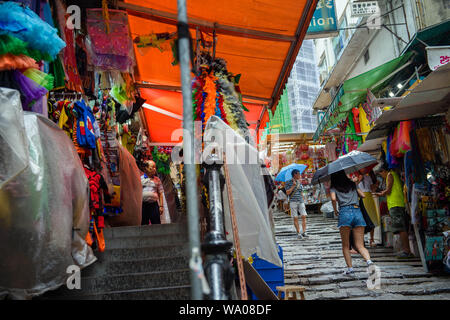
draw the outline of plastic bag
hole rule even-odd
[[[332,205],[332,201],[329,201],[325,203],[321,206],[320,211],[323,213],[327,213],[334,212],[333,206]],[[338,207],[338,204],[337,205]]]
[[[402,121],[399,126],[398,135],[398,139],[397,143],[398,143],[399,152],[403,155],[408,151],[411,150],[411,146],[410,133],[412,125],[412,121]]]
[[[400,125],[398,124],[396,128],[394,130],[390,144],[390,148],[389,149],[391,156],[397,157],[401,157],[401,155],[399,147],[399,138],[398,140],[399,127]]]
[[[88,195],[89,185],[77,153],[70,139],[56,124],[35,113],[23,113],[18,90],[0,88],[0,166],[0,295],[7,294],[19,299],[25,299],[59,287],[65,283],[68,275],[65,270],[71,265],[77,265],[83,268],[97,260],[84,240],[89,228],[89,202]]]

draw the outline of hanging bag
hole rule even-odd
[[[411,150],[411,146],[410,133],[412,125],[412,121],[402,121],[399,126],[398,137],[398,145],[399,151],[403,156],[407,151]]]
[[[392,138],[390,145],[390,152],[391,156],[396,157],[400,157],[403,155],[400,153],[399,144],[399,128],[400,124],[398,124],[393,133]]]

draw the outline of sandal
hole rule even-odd
[[[377,245],[374,240],[371,240],[370,243],[370,247],[376,247]]]

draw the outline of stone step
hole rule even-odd
[[[64,285],[56,290],[48,292],[42,296],[37,298],[38,300],[59,299],[65,300],[70,299],[95,299],[95,296],[101,300],[102,294],[117,293],[121,293],[125,291],[144,291],[161,290],[161,288],[186,287],[190,287],[190,281],[189,268],[176,270],[140,273],[117,275],[109,275],[89,277],[81,277],[81,289],[76,289],[70,290]]]
[[[184,223],[172,223],[170,224],[164,224],[141,226],[131,226],[108,228],[104,228],[104,233],[105,239],[129,237],[153,236],[180,233],[187,234],[187,225]]]
[[[64,287],[54,291],[49,292],[42,296],[35,298],[35,300],[186,300],[190,299],[190,285],[181,285],[177,286],[167,286],[151,288],[126,290],[109,291],[93,293],[87,293],[84,291],[78,291],[72,290],[70,291]]]
[[[114,237],[109,239],[105,239],[106,245],[107,249],[138,248],[155,247],[173,244],[181,242],[187,242],[188,238],[187,234],[171,233],[167,234],[148,236],[142,236],[120,237]]]
[[[113,261],[98,261],[94,264],[82,270],[80,275],[83,277],[89,277],[105,275],[119,275],[135,273],[144,273],[150,271],[154,272],[158,271],[173,270],[188,268],[189,260],[186,256],[182,255],[170,256],[139,260]]]
[[[171,270],[152,272],[117,275],[108,275],[97,277],[89,277],[81,279],[81,295],[94,294],[101,292],[130,290],[177,286],[185,285],[189,285],[190,283],[189,269],[182,269],[176,270]]]
[[[95,254],[98,258],[99,261],[127,261],[144,260],[148,259],[165,257],[170,256],[188,255],[189,251],[186,241],[182,242],[173,242],[175,243],[159,246],[152,246],[137,248],[124,248],[114,249],[108,248],[103,252],[96,252]]]
[[[90,295],[80,296],[75,297],[78,300],[187,300],[191,299],[190,287],[188,284],[184,286],[165,287],[148,289],[128,290],[122,291],[104,292]]]

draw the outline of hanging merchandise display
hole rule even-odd
[[[48,91],[53,89],[54,85],[54,80],[53,76],[43,71],[47,65],[46,63],[57,59],[57,55],[65,46],[64,41],[58,37],[57,30],[43,20],[35,13],[27,7],[14,2],[0,2],[0,86],[15,89],[19,91],[21,96],[22,108],[27,111],[32,111],[47,116],[47,108],[46,95]]]
[[[446,234],[450,229],[450,187],[450,174],[447,142],[450,133],[445,123],[445,116],[434,116],[426,118],[399,122],[387,137],[386,152],[386,161],[390,167],[404,173],[404,180],[407,202],[411,218],[411,223],[418,228],[419,242],[423,245],[424,258],[423,262],[430,271],[442,271],[445,266],[445,259],[448,254],[448,249],[445,245]]]
[[[170,159],[172,151],[172,147],[159,147],[153,146],[151,149],[152,159],[156,164],[157,171],[162,174],[166,175],[170,174]]]
[[[38,50],[43,54],[48,55],[50,59],[54,59],[59,52],[65,47],[64,41],[58,37],[57,30],[44,21],[28,7],[10,1],[0,3],[0,20],[1,22],[0,35],[9,35],[19,39],[27,43],[27,47],[32,50]]]
[[[135,63],[132,42],[128,25],[128,16],[126,11],[114,10],[110,9],[105,11],[108,12],[108,20],[104,20],[104,9],[86,9],[87,19],[87,28],[92,44],[92,53],[91,60],[94,66],[102,68],[104,70],[118,70],[124,72],[131,72]]]
[[[63,62],[65,70],[66,78],[66,88],[73,91],[79,92],[83,92],[83,88],[80,76],[78,70],[75,49],[74,31],[73,28],[69,28],[65,22],[64,27],[64,31],[65,41],[67,45],[64,49],[63,56]],[[64,21],[68,21],[70,15],[66,13]]]
[[[218,58],[213,61],[211,57],[208,53],[202,53],[199,58],[198,64],[200,65],[199,71],[193,82],[192,88],[193,100],[193,117],[194,121],[201,121],[202,125],[202,131],[204,131],[207,122],[212,115],[215,115],[221,119],[234,130],[244,137],[250,138],[248,127],[249,125],[246,121],[244,113],[244,108],[239,91],[238,85],[240,77],[232,74],[227,71],[225,60]]]
[[[312,205],[319,204],[326,201],[326,192],[321,185],[311,185],[311,181],[317,169],[326,165],[327,164],[327,160],[325,156],[326,147],[323,145],[310,145],[307,143],[302,143],[295,148],[294,147],[293,153],[294,157],[293,162],[306,165],[307,166],[306,170],[302,173],[301,178],[303,198],[306,205]]]
[[[176,37],[177,33],[175,32],[170,33],[164,32],[166,33],[154,33],[145,35],[141,35],[134,38],[133,42],[136,44],[137,50],[140,54],[145,55],[148,49],[152,48],[156,48],[163,52],[171,50],[173,55],[173,60],[171,64],[174,66],[179,63],[177,56],[176,47]]]

